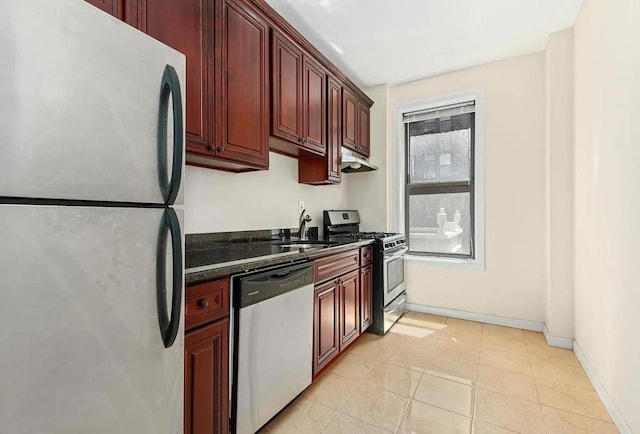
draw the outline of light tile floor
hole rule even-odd
[[[325,433],[329,434],[426,433],[527,434],[618,433],[573,351],[548,346],[541,333],[412,312],[407,312],[385,337],[365,334],[305,391],[261,431],[272,434]]]

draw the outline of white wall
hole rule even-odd
[[[343,179],[342,185],[316,186],[298,184],[298,160],[270,152],[270,170],[238,174],[187,166],[185,182],[185,233],[217,232],[298,227],[297,200],[304,200],[307,212],[314,219],[307,226],[318,226],[322,232],[322,210],[327,209],[344,209],[347,203],[347,188],[348,180]]]
[[[358,210],[361,218],[361,230],[368,231],[386,231],[388,226],[388,205],[387,168],[387,145],[386,141],[387,121],[387,108],[388,86],[385,85],[367,89],[367,94],[375,103],[371,109],[370,116],[371,130],[370,134],[371,152],[370,162],[378,166],[380,170],[374,171],[343,174],[343,178],[348,178],[347,201],[349,208]]]
[[[545,307],[545,323],[548,335],[555,338],[564,338],[564,343],[570,347],[574,334],[573,296],[574,292],[573,269],[573,218],[574,108],[574,54],[573,28],[550,34],[545,52],[545,112],[546,134],[545,142],[546,186],[546,219],[547,265]]]
[[[404,103],[477,89],[484,89],[486,113],[485,140],[485,199],[486,271],[473,271],[450,267],[428,265],[421,261],[408,261],[407,269],[408,299],[412,303],[539,322],[544,320],[545,256],[545,150],[544,87],[545,62],[544,53],[537,53],[442,75],[388,88],[388,123],[391,123],[394,107]],[[387,136],[388,146],[403,146],[396,142],[394,132],[389,129]]]
[[[575,340],[587,360],[631,432],[640,433],[640,347],[638,312],[640,305],[640,282],[638,273],[640,240],[640,30],[640,2],[636,0],[587,0],[583,7],[574,30],[575,46]]]

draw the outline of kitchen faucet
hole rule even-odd
[[[308,215],[305,216],[306,209],[303,209],[300,215],[299,220],[299,240],[307,240],[307,238],[305,230],[306,223],[311,221],[313,219]]]

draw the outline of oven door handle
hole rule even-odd
[[[387,262],[402,256],[408,252],[408,247],[402,247],[402,248],[396,251],[389,255],[385,254],[384,261]]]

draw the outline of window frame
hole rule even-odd
[[[475,259],[475,215],[474,208],[475,193],[474,189],[475,159],[475,100],[474,103],[474,112],[469,114],[472,116],[470,127],[470,140],[471,140],[469,152],[470,157],[469,174],[469,181],[421,182],[411,183],[411,177],[409,172],[410,162],[410,154],[409,150],[410,142],[410,126],[411,122],[406,123],[403,121],[405,132],[404,137],[405,173],[405,207],[404,211],[405,221],[405,227],[410,233],[410,210],[409,205],[411,196],[435,195],[442,194],[469,193],[470,233],[470,254],[463,254],[436,252],[430,252],[411,250],[410,234],[406,236],[407,242],[409,249],[408,254],[426,257],[434,257],[458,259]],[[412,194],[412,190],[423,191]],[[437,111],[438,106],[433,107]],[[412,113],[406,112],[402,115]]]
[[[406,131],[403,119],[405,114],[422,110],[428,110],[448,105],[458,104],[470,101],[475,101],[473,162],[472,166],[473,174],[473,202],[471,206],[473,214],[473,235],[474,241],[473,258],[442,256],[431,254],[418,254],[409,251],[406,258],[409,263],[417,263],[421,265],[450,268],[458,268],[476,271],[485,271],[485,162],[484,158],[485,142],[485,117],[484,90],[480,88],[458,93],[449,94],[416,101],[401,102],[393,105],[393,129],[394,145],[391,150],[392,175],[391,184],[391,203],[396,204],[391,207],[390,218],[390,227],[399,232],[406,233],[408,229],[408,223],[406,219],[405,205],[408,199],[404,192],[407,181],[406,144]]]

